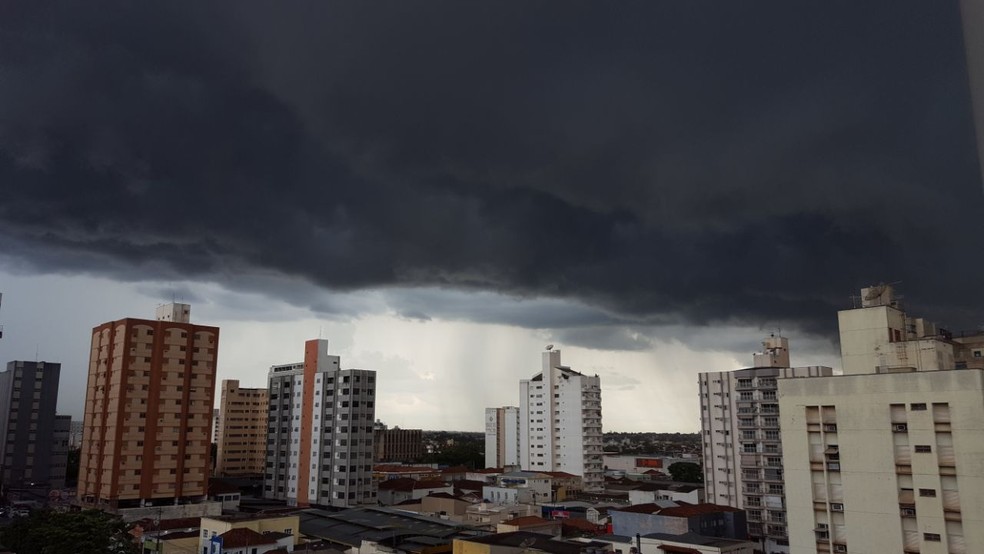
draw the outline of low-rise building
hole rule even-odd
[[[632,505],[653,503],[659,500],[668,500],[693,504],[699,504],[704,502],[704,486],[697,484],[693,484],[658,482],[640,482],[637,487],[628,490],[629,500]]]
[[[609,550],[610,545],[604,542],[583,540],[566,540],[554,539],[549,536],[525,531],[518,531],[478,537],[454,539],[453,554],[521,554],[534,553],[557,554],[595,554]]]
[[[528,504],[494,504],[486,502],[480,502],[469,506],[466,510],[465,523],[485,529],[495,530],[499,523],[524,516],[541,515],[541,507]]]
[[[388,506],[399,504],[408,500],[419,499],[434,493],[442,493],[453,494],[454,488],[452,484],[437,480],[417,480],[406,478],[384,480],[378,486],[378,500],[381,505]]]
[[[614,534],[626,536],[645,535],[653,533],[663,533],[677,535],[692,532],[707,536],[737,539],[744,539],[748,536],[744,511],[728,506],[709,504],[688,504],[669,501],[661,501],[657,503],[615,508],[609,510]]]
[[[252,544],[257,547],[257,554],[284,547],[292,550],[294,545],[298,544],[300,535],[299,516],[294,514],[276,515],[227,516],[205,517],[201,518],[198,552],[212,554],[212,546],[216,545],[216,551],[225,554],[238,554],[237,550]],[[266,537],[261,543],[259,537]],[[253,554],[251,547],[247,554]]]
[[[209,539],[208,554],[279,554],[293,551],[294,537],[284,532],[270,531],[261,533],[245,527],[234,528]]]
[[[373,507],[352,509],[336,512],[317,509],[304,510],[299,513],[301,533],[306,537],[319,539],[348,554],[369,554],[401,552],[407,554],[432,554],[449,551],[454,538],[477,536],[485,533],[467,524],[409,513],[398,509]]]
[[[550,520],[537,516],[524,516],[507,520],[497,524],[496,529],[497,533],[506,533],[519,531],[523,531],[545,535],[553,537],[559,537],[562,533],[562,522],[559,520]]]
[[[553,501],[553,477],[546,473],[523,471],[502,473],[496,480],[496,484],[483,487],[483,498],[494,503],[503,504],[528,503],[533,504]]]

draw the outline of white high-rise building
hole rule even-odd
[[[776,380],[783,378],[832,375],[832,368],[819,366],[791,368],[787,338],[773,335],[763,341],[763,352],[754,355],[752,368],[721,372],[700,373],[698,378],[701,407],[702,435],[706,501],[715,504],[730,506],[746,510],[749,536],[760,541],[766,553],[788,553],[783,474],[783,452],[780,436],[780,419]]]
[[[792,554],[820,552],[884,552],[961,554],[984,552],[984,369],[970,367],[982,347],[978,334],[953,339],[950,333],[907,315],[896,301],[891,287],[881,286],[862,290],[860,307],[840,312],[844,375],[778,381],[790,546]]]
[[[268,429],[267,464],[264,482],[264,497],[283,500],[294,506],[325,505],[344,507],[376,503],[376,489],[372,481],[376,371],[356,369],[339,369],[340,357],[328,354],[328,340],[316,339],[305,342],[304,362],[272,366],[269,375],[270,419]]]
[[[487,468],[501,468],[520,465],[519,447],[520,443],[520,419],[519,407],[486,408],[485,415],[485,464]]]
[[[520,381],[520,466],[527,471],[561,471],[582,476],[584,491],[596,491],[604,488],[602,439],[601,398],[600,377],[587,376],[561,364],[561,351],[549,350],[542,353],[542,371],[530,379]]]

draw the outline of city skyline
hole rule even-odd
[[[472,407],[502,405],[515,396],[513,382],[532,371],[543,344],[555,344],[583,371],[603,375],[607,429],[697,430],[696,373],[740,367],[763,335],[779,328],[797,344],[795,365],[838,365],[834,315],[864,285],[899,281],[914,310],[950,330],[977,329],[984,304],[977,282],[984,242],[984,209],[971,96],[981,99],[980,34],[963,37],[960,2],[829,2],[813,9],[773,0],[751,4],[627,2],[615,9],[600,4],[473,6],[458,3],[286,6],[241,1],[233,11],[213,4],[116,5],[116,17],[100,17],[80,6],[13,5],[1,20],[0,181],[7,184],[0,207],[0,323],[7,325],[0,356],[62,362],[68,391],[84,387],[85,330],[101,321],[150,312],[156,304],[177,300],[193,303],[204,321],[227,329],[218,377],[257,387],[269,366],[291,360],[291,345],[320,336],[351,363],[381,371],[379,417],[395,426],[481,431],[483,415]],[[981,1],[964,0],[968,31],[977,29]],[[60,412],[81,415],[78,395],[61,395]],[[665,408],[658,422],[640,416],[654,402]]]

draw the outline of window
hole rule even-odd
[[[924,411],[928,408],[927,407],[925,403],[912,403],[909,408],[913,411]]]
[[[924,533],[924,540],[927,541],[936,542],[940,542],[941,540],[941,536],[940,534],[932,533]]]
[[[937,496],[936,491],[935,489],[919,489],[919,495],[922,497],[935,497]]]
[[[915,445],[913,450],[917,453],[931,453],[932,449],[930,445]]]

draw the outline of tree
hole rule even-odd
[[[128,530],[127,524],[117,516],[96,510],[88,510],[80,512],[58,512],[47,510],[38,510],[27,517],[19,518],[10,525],[0,530],[0,542],[6,547],[16,552],[46,554],[139,554],[139,550]]]
[[[694,483],[703,483],[703,471],[699,464],[691,462],[677,462],[669,465],[668,470],[673,480],[676,481]]]

